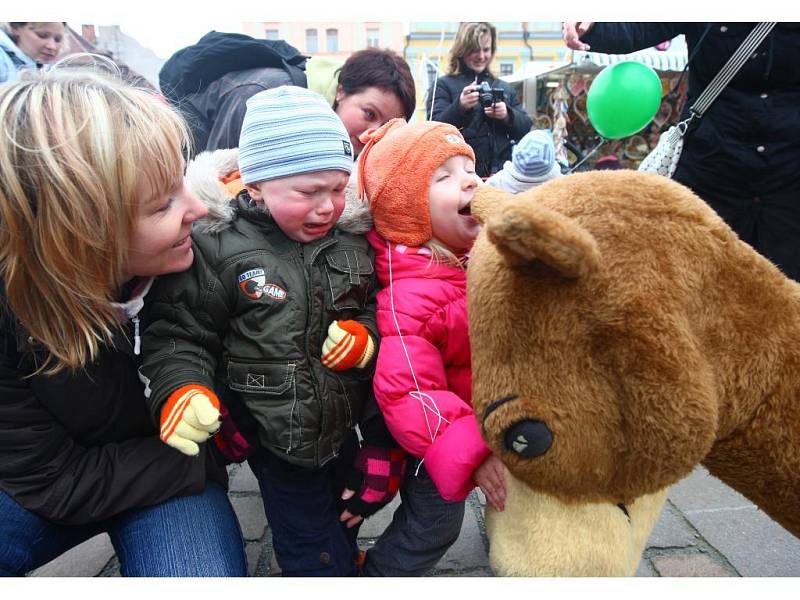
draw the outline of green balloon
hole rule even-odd
[[[662,89],[659,77],[651,67],[635,61],[624,61],[608,66],[596,76],[589,89],[586,102],[588,118],[596,131],[606,139],[620,139],[636,133],[648,124],[656,114],[660,106]]]

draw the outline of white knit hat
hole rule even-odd
[[[301,87],[291,86],[281,86],[260,92],[247,100],[247,110],[243,121],[239,144],[239,168],[243,182],[247,184],[305,173],[327,170],[340,170],[350,174],[353,167],[353,151],[348,134],[341,120],[321,95]]]

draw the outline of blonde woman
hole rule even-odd
[[[109,532],[124,576],[246,575],[241,532],[225,492],[226,476],[204,443],[199,457],[190,458],[161,443],[144,405],[144,388],[138,377],[140,320],[145,321],[144,299],[155,276],[187,269],[192,262],[191,223],[206,214],[206,209],[183,185],[182,146],[188,141],[185,125],[172,109],[154,95],[99,74],[58,67],[46,73],[33,73],[0,89],[0,328],[0,575],[23,575],[99,532]],[[209,437],[211,425],[188,434],[199,440]]]
[[[426,113],[431,120],[449,123],[459,128],[466,141],[474,149],[477,174],[484,179],[501,170],[506,161],[511,160],[512,148],[531,129],[532,121],[522,107],[513,88],[507,83],[495,78],[489,67],[497,50],[497,33],[494,26],[485,22],[462,22],[459,27],[449,54],[448,71],[446,76],[440,77],[430,86],[426,101]]]
[[[43,64],[51,63],[56,60],[63,46],[65,39],[65,22],[8,22],[0,25],[0,83],[16,80],[22,70],[39,68]]]

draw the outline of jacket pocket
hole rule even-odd
[[[326,253],[325,274],[327,280],[326,305],[329,310],[340,311],[348,309],[360,310],[365,307],[370,289],[374,267],[368,254],[359,248],[342,248]]]
[[[277,363],[257,363],[229,360],[228,365],[228,384],[231,389],[240,393],[243,402],[259,425],[259,437],[268,444],[287,451],[300,447],[303,435],[303,426],[300,407],[298,400],[295,375],[296,363],[292,361]]]

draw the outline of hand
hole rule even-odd
[[[214,393],[202,386],[188,385],[180,388],[171,394],[167,402],[162,409],[160,422],[161,426],[160,435],[161,440],[185,454],[193,457],[199,453],[199,443],[205,442],[220,426],[220,404]]]
[[[344,321],[340,320],[332,322],[328,329],[328,335],[323,344],[322,351],[322,364],[335,371],[343,371],[352,368],[365,368],[373,357],[375,347],[367,328],[357,321],[349,320]]]
[[[507,120],[508,116],[508,111],[506,103],[502,101],[499,101],[488,107],[484,108],[484,112],[487,117],[498,120],[503,121]]]
[[[470,110],[478,104],[479,100],[479,93],[477,90],[477,85],[473,83],[464,87],[459,97],[459,102],[463,110],[466,111]]]
[[[590,45],[580,41],[580,37],[589,32],[593,26],[595,22],[562,22],[562,36],[565,43],[568,47],[574,50],[586,51],[590,50]]]
[[[491,453],[474,472],[472,478],[486,496],[487,500],[496,511],[503,511],[506,497],[506,480],[505,476],[506,468],[498,456]]]
[[[340,516],[340,521],[345,523],[348,528],[355,526],[364,519],[376,513],[393,499],[402,483],[405,471],[407,454],[402,448],[385,448],[367,445],[359,448],[343,492],[341,496],[343,511]]]
[[[351,528],[363,521],[364,517],[360,515],[353,515],[347,508],[340,514],[340,522],[344,522],[347,528]],[[355,491],[346,488],[341,495],[341,499],[345,501],[352,499],[355,495]]]

